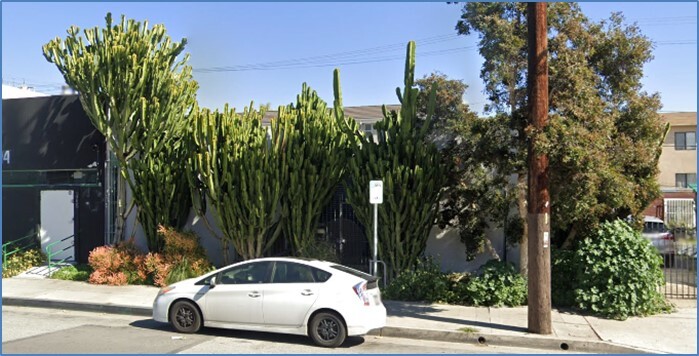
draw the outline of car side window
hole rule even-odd
[[[309,283],[324,282],[330,277],[330,273],[321,270],[310,266],[289,262],[276,262],[272,283]]]
[[[217,284],[229,285],[232,284],[248,284],[269,283],[269,277],[272,266],[272,262],[266,261],[264,262],[254,262],[231,268],[223,271],[217,275]]]

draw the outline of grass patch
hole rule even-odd
[[[464,328],[460,328],[459,331],[467,333],[476,333],[480,330],[470,327],[462,327]]]
[[[74,281],[88,281],[89,277],[92,272],[92,269],[89,265],[82,264],[75,266],[66,266],[51,274],[50,279],[56,279]]]

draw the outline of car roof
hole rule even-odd
[[[661,219],[657,217],[651,216],[645,216],[644,218],[644,222],[652,222],[659,223],[663,223],[665,222]]]
[[[311,265],[330,266],[336,264],[332,262],[316,259],[311,258],[295,257],[261,257],[263,258],[249,259],[251,260],[241,261],[237,263],[249,262],[272,261],[299,262]]]

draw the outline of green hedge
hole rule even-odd
[[[517,306],[526,304],[527,290],[526,280],[518,274],[513,264],[492,260],[481,267],[476,275],[461,273],[443,273],[436,262],[432,258],[418,260],[414,269],[399,274],[390,284],[384,292],[384,297],[389,300],[436,302],[465,305],[484,306]]]

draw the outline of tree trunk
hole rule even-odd
[[[561,247],[561,248],[565,250],[569,250],[572,246],[572,245],[575,240],[577,234],[577,230],[574,226],[569,233]]]

